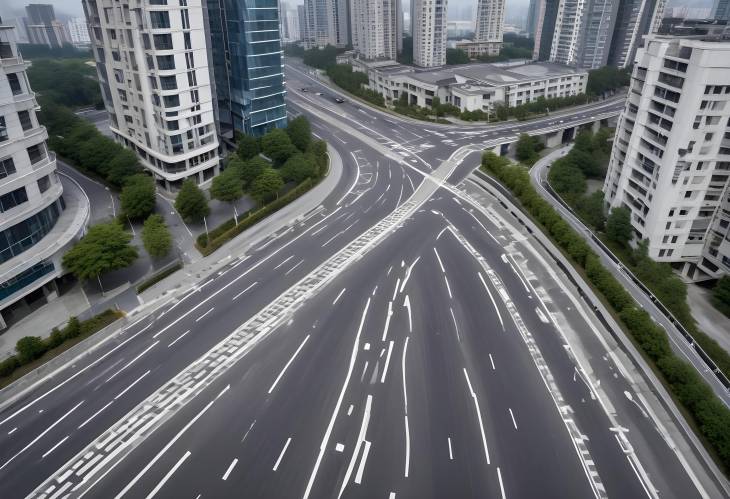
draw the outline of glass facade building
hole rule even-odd
[[[287,118],[286,112],[282,46],[280,38],[278,0],[208,0],[207,4],[210,47],[219,124],[223,136],[231,138],[234,130],[259,137],[272,128],[286,126]]]

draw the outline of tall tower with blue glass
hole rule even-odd
[[[255,136],[261,136],[271,129],[285,127],[287,122],[284,79],[283,52],[281,44],[278,0],[207,0],[207,9],[211,57],[220,130],[221,136],[231,139],[236,131]]]

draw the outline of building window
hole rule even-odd
[[[0,196],[0,212],[4,212],[9,210],[27,201],[28,201],[27,193],[24,186],[20,188]]]
[[[157,56],[157,64],[159,70],[174,70],[175,66],[174,55],[166,55],[164,56]]]
[[[43,261],[36,264],[6,281],[0,284],[0,300],[2,300],[21,290],[40,278],[54,270],[54,266],[53,262]]]
[[[23,130],[26,131],[34,127],[28,110],[18,112],[18,116]]]
[[[0,179],[11,175],[16,173],[16,169],[12,157],[0,160]]]
[[[13,95],[17,95],[23,93],[23,92],[17,73],[8,73],[7,78]]]
[[[34,164],[41,160],[45,157],[45,152],[40,144],[37,144],[28,148],[27,147],[27,151],[31,164]]]
[[[0,142],[2,142],[8,140],[8,136],[6,124],[4,116],[0,116]]]
[[[163,90],[174,90],[178,88],[176,80],[176,76],[160,76],[160,88]]]
[[[170,28],[169,14],[165,11],[150,11],[150,17],[151,25],[153,29],[165,29]]]
[[[13,58],[14,56],[12,49],[12,48],[9,42],[0,42],[0,59]]]
[[[51,184],[49,175],[46,175],[37,180],[38,187],[40,192],[43,193],[49,189]]]
[[[171,50],[173,47],[171,34],[156,34],[152,36],[154,40],[155,49],[160,50]]]
[[[164,96],[163,99],[164,103],[164,107],[168,108],[173,107],[178,107],[180,104],[179,96],[177,95],[172,95],[170,96]]]

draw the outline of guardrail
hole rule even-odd
[[[601,248],[605,255],[613,261],[618,267],[620,272],[630,279],[646,296],[654,305],[685,339],[708,368],[722,384],[726,390],[730,390],[730,380],[718,367],[712,359],[696,341],[692,335],[660,300],[645,286],[641,280],[637,278],[631,270],[627,268],[615,254],[597,237],[593,231],[580,222],[580,219],[573,209],[555,192],[548,182],[539,180],[544,189],[581,224],[584,230],[589,233],[592,241]]]

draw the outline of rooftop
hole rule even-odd
[[[446,84],[466,80],[476,83],[489,84],[497,86],[513,83],[518,83],[554,77],[585,73],[585,71],[579,71],[570,67],[554,63],[540,62],[508,67],[502,67],[487,63],[475,63],[441,68],[434,70],[416,70],[408,76],[425,83]]]

